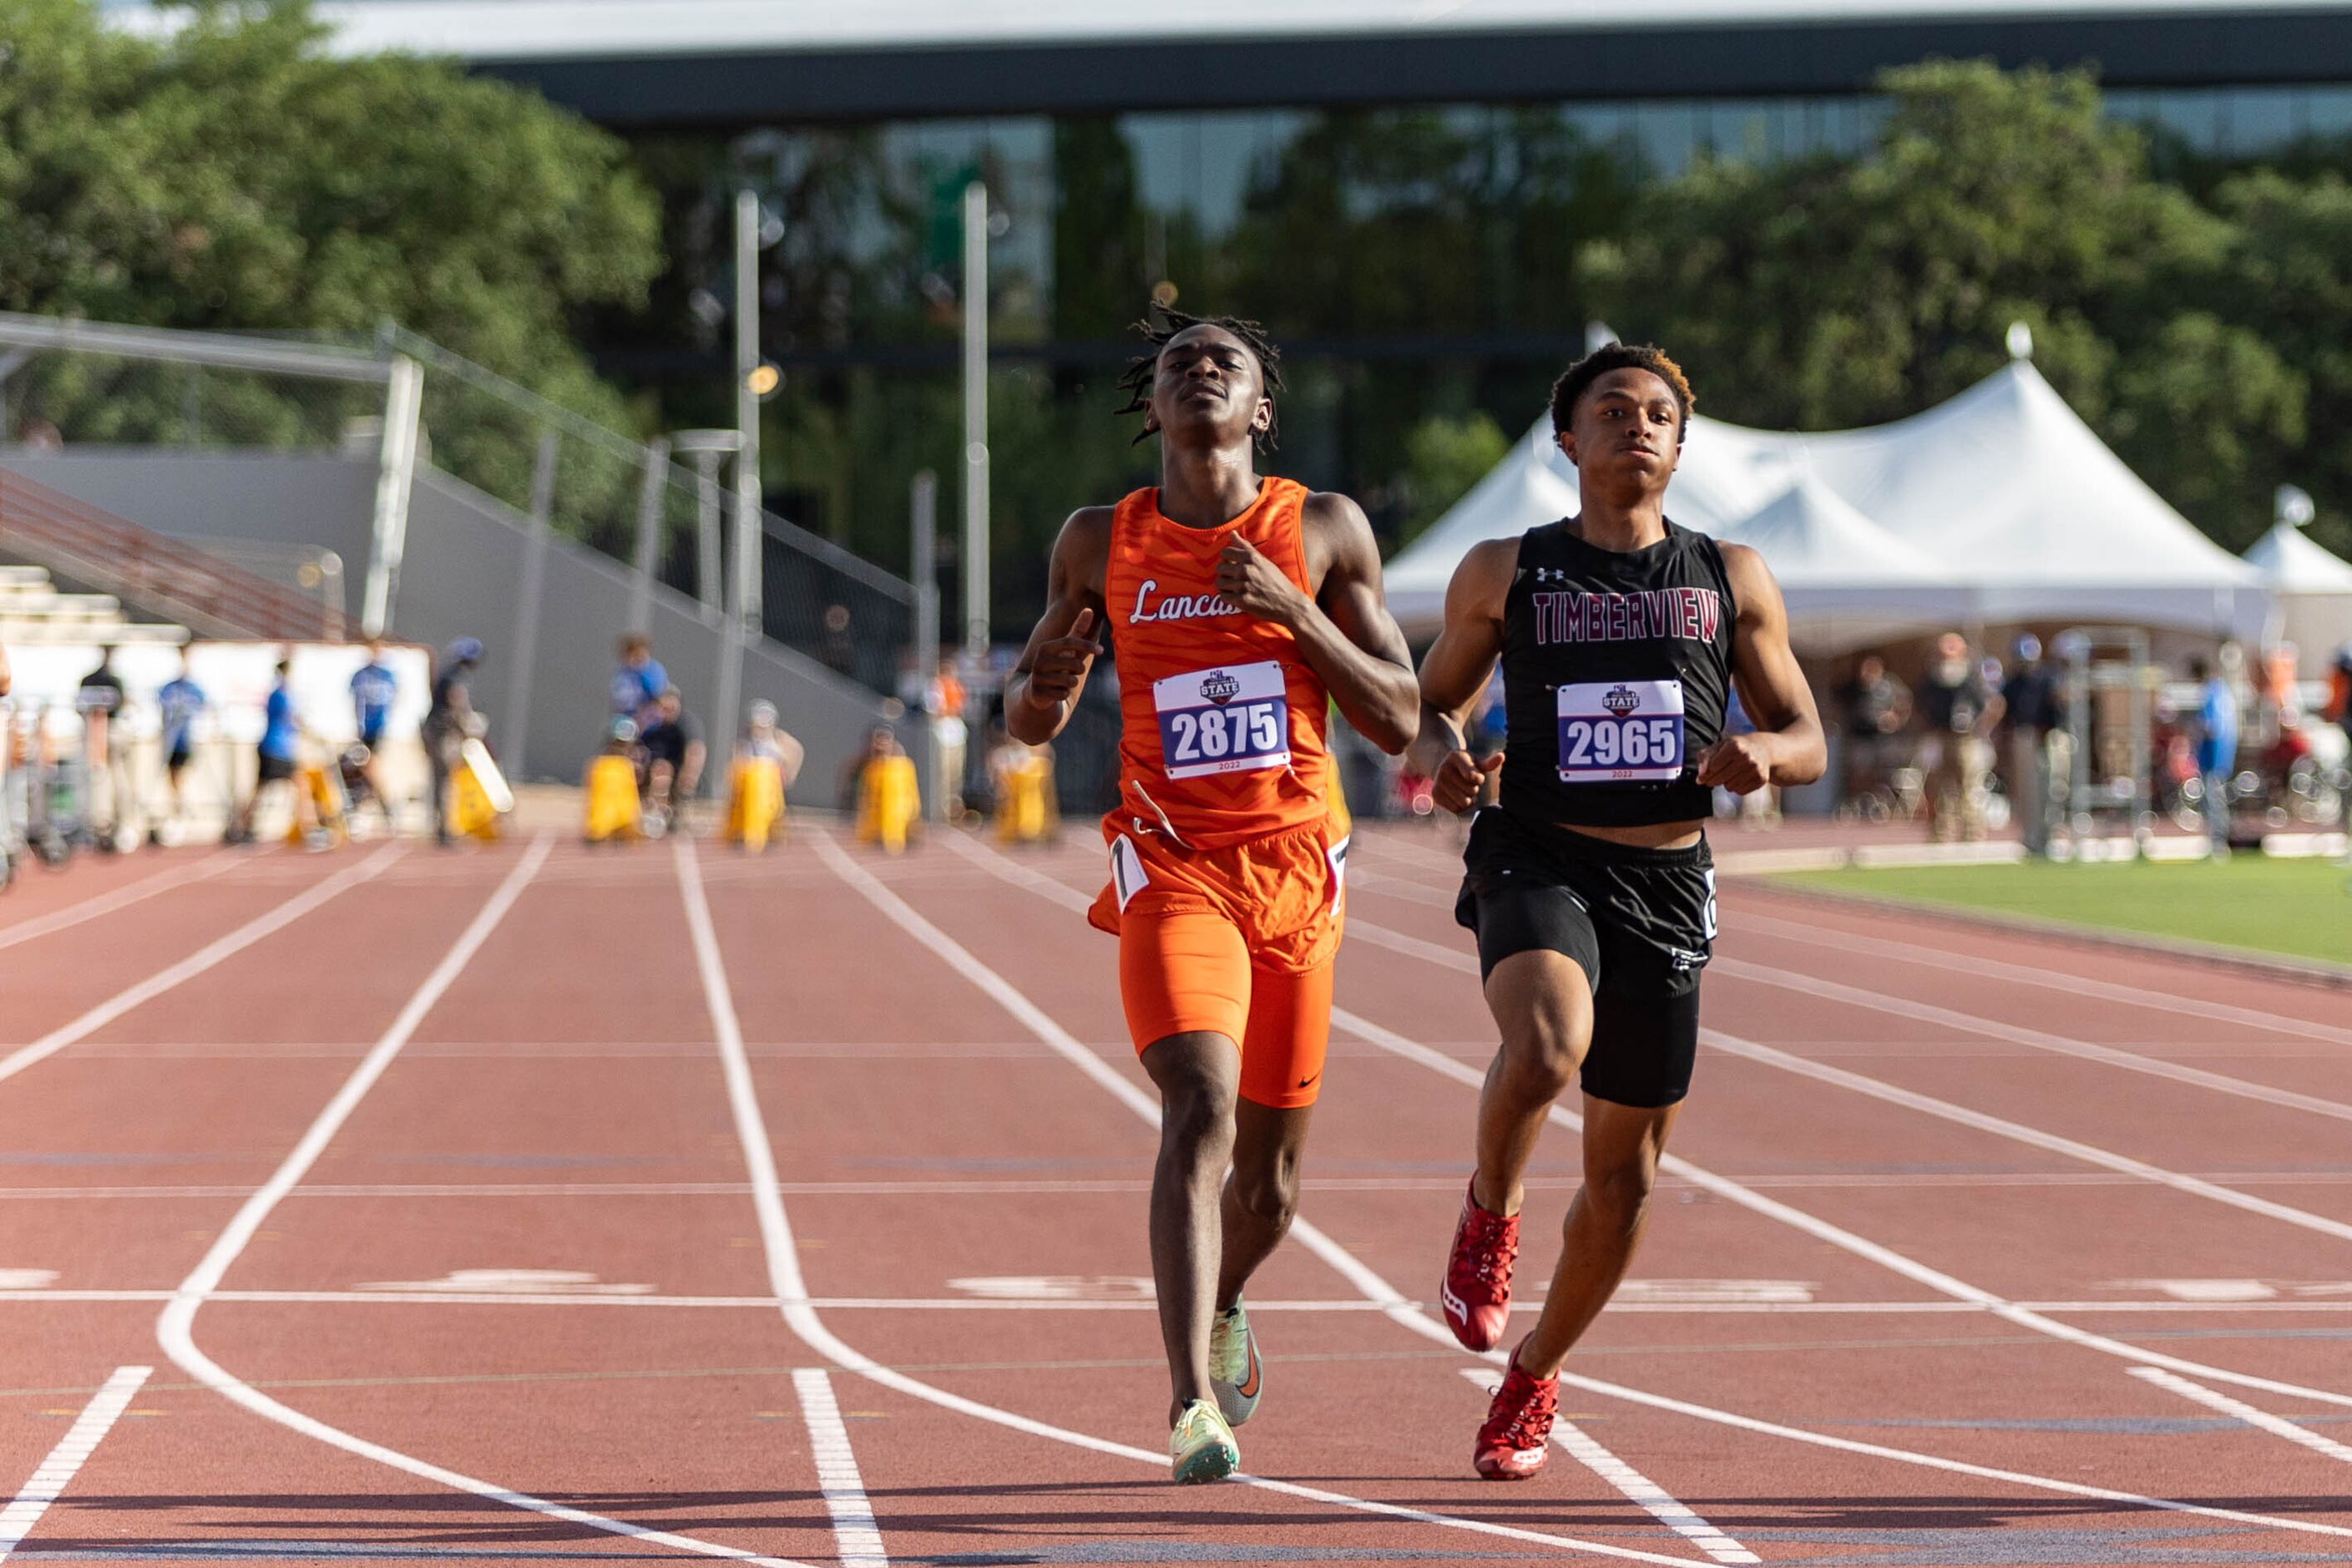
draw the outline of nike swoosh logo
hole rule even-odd
[[[1245,1399],[1256,1397],[1260,1380],[1260,1365],[1253,1339],[1247,1346],[1248,1364],[1245,1379],[1236,1386],[1236,1392],[1239,1396]]]
[[[1299,1080],[1298,1088],[1305,1089],[1311,1087],[1319,1080],[1321,1074],[1319,1072]]]

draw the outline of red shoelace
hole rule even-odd
[[[1506,1446],[1517,1451],[1541,1447],[1546,1444],[1557,1412],[1558,1379],[1538,1381],[1513,1363],[1497,1391],[1488,1418],[1480,1434],[1482,1446]]]

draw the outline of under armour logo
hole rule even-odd
[[[1535,577],[1539,583],[1544,582],[1562,583],[1568,580],[1568,574],[1564,568],[1539,567],[1535,569]]]

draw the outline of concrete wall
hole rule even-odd
[[[630,568],[561,536],[550,537],[526,733],[516,732],[514,651],[529,536],[528,521],[502,503],[429,468],[416,474],[393,635],[438,647],[459,636],[479,637],[488,650],[474,700],[491,718],[493,743],[515,776],[575,782],[600,743],[615,637],[628,627],[635,577]],[[341,553],[354,606],[367,571],[376,468],[372,456],[110,449],[33,453],[0,449],[0,466],[132,521],[200,544],[205,538],[272,539],[322,546]],[[835,780],[881,718],[880,698],[790,648],[763,639],[746,653],[743,701],[767,699],[808,752],[798,797],[830,805]],[[722,640],[695,601],[655,582],[645,631],[721,758],[739,719],[712,712]]]

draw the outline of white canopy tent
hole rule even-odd
[[[2028,363],[2020,359],[1939,407],[1883,427],[1816,435],[1756,431],[1695,416],[1666,505],[1677,521],[1733,540],[1777,507],[1769,532],[1754,537],[1789,592],[1793,636],[1801,652],[1830,654],[1937,625],[2000,626],[2058,620],[2095,621],[2252,639],[2261,636],[2271,596],[2262,574],[2209,541],[2108,450]],[[1539,421],[1503,465],[1390,563],[1390,596],[1410,635],[1429,635],[1439,622],[1445,580],[1472,542],[1518,532],[1567,512],[1555,492],[1510,469],[1538,465],[1573,487],[1573,469],[1552,444],[1548,419]]]
[[[2297,651],[2297,674],[2305,679],[2324,676],[2335,649],[2352,642],[2352,565],[2305,537],[2295,524],[2283,521],[2245,552],[2244,560],[2261,573],[2276,596],[2276,610],[2268,642],[2292,644]]]

